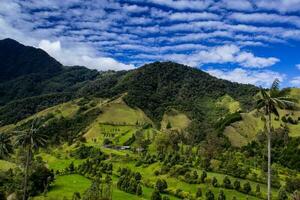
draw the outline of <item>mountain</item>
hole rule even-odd
[[[28,46],[25,46],[12,39],[5,39],[0,41],[0,82],[2,82],[13,79],[20,76],[37,73],[44,74],[51,74],[56,73],[62,70],[62,66],[60,63],[50,56],[43,50]]]
[[[44,51],[33,47],[25,46],[11,39],[5,39],[0,41],[0,106],[8,103],[14,100],[18,100],[26,98],[49,94],[67,92],[72,92],[82,83],[86,81],[95,79],[98,74],[97,70],[90,70],[84,67],[76,66],[69,67],[63,66],[57,61],[51,57]]]
[[[157,62],[145,65],[134,70],[114,72],[115,71],[99,72],[82,67],[67,67],[61,65],[42,50],[31,47],[27,47],[9,39],[1,41],[0,52],[4,52],[4,49],[11,49],[4,54],[9,64],[0,66],[2,69],[6,67],[10,73],[10,79],[1,80],[0,89],[1,93],[0,102],[3,106],[0,109],[0,120],[2,124],[7,124],[14,123],[46,108],[74,99],[88,96],[109,99],[121,96],[125,103],[132,108],[139,108],[153,121],[153,125],[159,128],[162,120],[168,118],[166,115],[175,110],[175,112],[184,113],[191,122],[189,127],[197,141],[202,140],[208,133],[213,131],[216,124],[216,120],[225,116],[229,111],[229,107],[219,103],[226,95],[238,103],[239,110],[247,111],[253,109],[253,96],[258,92],[258,88],[254,86],[235,83],[213,77],[207,73],[195,68],[171,62]],[[21,74],[19,70],[21,66],[25,66]]]
[[[255,109],[255,99],[259,90],[256,86],[236,83],[216,78],[201,70],[172,62],[154,62],[129,71],[112,71],[100,72],[80,66],[63,66],[39,49],[24,46],[12,40],[4,40],[15,51],[5,55],[11,64],[6,65],[9,78],[0,79],[0,139],[4,148],[9,147],[9,139],[14,142],[19,131],[29,130],[34,125],[39,134],[45,138],[46,144],[40,147],[38,151],[34,151],[29,181],[31,186],[36,185],[43,186],[42,179],[49,180],[50,175],[55,178],[46,191],[47,195],[42,195],[45,188],[38,190],[34,187],[28,187],[29,195],[36,199],[73,199],[79,190],[84,198],[98,181],[93,180],[102,180],[109,185],[114,199],[154,199],[151,193],[160,188],[163,196],[172,199],[197,199],[202,194],[225,194],[230,199],[265,199],[267,158],[266,153],[267,136],[264,131],[264,123],[260,114]],[[272,147],[272,188],[274,197],[284,188],[291,194],[300,184],[300,158],[300,110],[279,110],[280,118],[273,116]],[[0,199],[16,191],[20,191],[22,174],[23,148],[16,147],[16,151],[8,155],[0,154]],[[292,88],[288,91],[290,96],[300,100],[300,89]],[[31,54],[34,62],[29,62],[27,56],[21,57],[16,52],[21,52],[25,55]],[[26,69],[19,74],[20,63],[25,63]],[[6,188],[12,188],[8,193]],[[5,50],[2,44],[1,51]]]

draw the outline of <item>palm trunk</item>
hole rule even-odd
[[[23,200],[26,200],[27,198],[27,193],[28,177],[29,165],[31,154],[31,150],[30,146],[28,146],[26,159],[25,170],[24,182],[23,195]]]
[[[269,123],[268,138],[268,179],[267,183],[268,185],[268,200],[271,200],[271,128],[272,130],[271,125],[271,115],[269,112]]]

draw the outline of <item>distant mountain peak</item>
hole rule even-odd
[[[50,74],[56,73],[62,69],[62,65],[60,63],[50,56],[44,51],[40,49],[24,45],[10,38],[5,38],[7,39],[0,40],[0,82],[10,80],[22,76],[35,73]]]

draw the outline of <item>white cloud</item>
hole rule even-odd
[[[277,23],[291,24],[296,26],[299,27],[300,27],[300,17],[296,16],[287,16],[275,14],[263,13],[250,13],[252,14],[246,13],[234,13],[230,15],[229,14],[228,18],[239,22],[252,23],[272,24]]]
[[[294,85],[292,86],[300,87],[300,76],[295,76],[297,77],[293,77],[290,81],[290,84]]]
[[[278,11],[283,13],[287,12],[291,12],[300,11],[300,0],[254,0],[254,2],[259,9],[272,10]]]
[[[216,20],[220,18],[217,14],[205,12],[175,12],[177,13],[173,13],[169,15],[168,14],[168,18],[173,21],[185,21],[202,20]]]
[[[206,72],[207,72],[215,77],[235,82],[246,84],[253,84],[259,86],[265,87],[269,87],[271,85],[275,78],[277,78],[281,81],[285,80],[286,75],[276,72],[269,70],[261,70],[255,71],[257,70],[248,70],[240,68],[236,68],[232,70],[212,69],[214,68],[206,70]]]
[[[297,64],[296,66],[300,71],[300,64]]]
[[[140,54],[135,57],[137,58],[141,58],[157,60],[157,59],[162,60],[168,60],[188,65],[192,67],[198,67],[204,64],[218,64],[233,63],[238,64],[243,67],[252,68],[263,68],[271,66],[280,61],[279,59],[272,57],[265,58],[263,57],[258,57],[251,53],[241,50],[238,46],[230,44],[232,45],[226,45],[209,48],[208,47],[204,49],[189,54],[171,53],[159,55],[155,54]]]
[[[52,56],[65,65],[78,65],[85,66],[92,69],[96,69],[100,71],[109,70],[126,70],[133,69],[135,65],[129,65],[121,63],[111,58],[107,57],[105,57],[97,56],[93,50],[87,47],[81,46],[79,47],[73,46],[70,48],[62,48],[60,41],[50,42],[52,41],[47,40],[43,40],[39,43],[38,47],[46,51]]]
[[[166,6],[175,9],[182,10],[186,9],[197,10],[202,10],[206,8],[212,4],[212,1],[210,0],[148,0],[148,2],[154,3],[160,5]]]
[[[253,9],[253,5],[247,0],[224,0],[220,2],[221,6],[221,7],[234,10],[249,11],[251,11]]]

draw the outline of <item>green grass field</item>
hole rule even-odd
[[[189,125],[191,121],[184,113],[181,113],[175,110],[170,111],[172,112],[166,113],[165,113],[162,120],[161,125],[162,130],[166,129],[168,123],[170,123],[171,127],[171,129],[175,129],[180,130],[186,129]]]
[[[90,186],[91,182],[90,180],[80,175],[74,174],[73,175],[57,176],[55,181],[54,182],[51,186],[48,193],[47,193],[45,197],[44,196],[40,196],[33,198],[36,200],[44,200],[42,199],[49,200],[61,200],[65,198],[70,199],[72,199],[73,193],[76,192],[80,192],[80,194],[83,194],[86,189]]]
[[[96,120],[100,123],[110,123],[119,124],[136,125],[137,121],[139,124],[150,123],[151,123],[151,120],[145,115],[143,111],[139,109],[135,109],[131,108],[124,103],[122,99],[118,99],[116,100],[106,104],[102,107],[103,114],[100,115]]]

